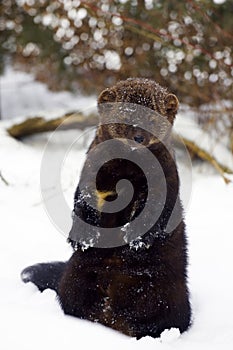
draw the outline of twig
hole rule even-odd
[[[9,186],[9,184],[7,180],[6,180],[2,174],[1,170],[0,173],[0,178],[6,186]]]
[[[223,178],[226,184],[228,184],[232,181],[225,176],[225,173],[229,174],[233,174],[233,170],[224,165],[220,163],[209,153],[203,149],[201,148],[195,143],[181,136],[182,139],[184,143],[187,147],[189,149],[196,155],[200,158],[206,161],[207,161],[214,166],[214,167],[220,174]]]

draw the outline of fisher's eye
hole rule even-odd
[[[136,135],[134,138],[134,140],[138,143],[142,143],[144,141],[144,137],[140,135]]]

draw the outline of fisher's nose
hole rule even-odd
[[[134,138],[134,140],[138,143],[142,143],[144,141],[144,137],[140,135],[136,135]]]

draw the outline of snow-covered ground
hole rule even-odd
[[[64,260],[69,258],[71,251],[66,242],[66,237],[60,234],[48,218],[41,201],[39,182],[40,167],[46,136],[30,138],[24,144],[14,140],[5,133],[3,127],[0,127],[0,170],[5,179],[9,182],[9,186],[0,180],[1,243],[0,248],[0,269],[1,273],[0,300],[0,327],[1,331],[0,344],[1,349],[63,349],[68,346],[72,348],[100,349],[110,347],[118,350],[120,345],[125,349],[172,349],[227,349],[232,349],[233,345],[233,282],[232,275],[233,257],[232,253],[233,237],[232,233],[233,221],[232,215],[233,193],[233,184],[226,185],[220,176],[211,172],[207,175],[201,172],[202,167],[196,166],[193,170],[193,180],[192,197],[186,217],[190,259],[189,278],[193,312],[193,324],[189,331],[180,336],[173,330],[165,334],[159,339],[155,340],[149,337],[136,341],[98,325],[63,315],[54,292],[47,290],[41,294],[34,285],[24,285],[20,279],[20,273],[23,268],[34,263],[55,260]],[[71,207],[78,172],[84,159],[85,153],[81,143],[65,161],[62,176],[65,195]],[[53,150],[55,158],[61,148],[66,147],[65,137],[69,143],[69,131],[60,136],[61,140]]]
[[[56,260],[67,260],[72,252],[66,241],[66,237],[60,233],[50,220],[43,206],[40,190],[40,173],[43,150],[48,138],[46,134],[29,138],[23,143],[9,137],[4,128],[4,123],[0,123],[0,172],[10,185],[7,186],[0,178],[0,216],[1,232],[0,259],[0,350],[78,349],[135,349],[148,350],[152,349],[171,350],[229,350],[233,348],[233,280],[232,276],[233,256],[232,252],[233,240],[233,184],[226,185],[221,177],[206,166],[205,172],[202,165],[194,165],[193,172],[192,195],[186,214],[187,231],[189,239],[189,282],[193,312],[193,326],[182,335],[176,330],[165,331],[158,340],[147,337],[137,341],[102,326],[64,315],[57,302],[55,293],[48,289],[41,294],[33,284],[23,284],[20,279],[20,273],[23,268],[34,263]],[[84,159],[87,142],[78,131],[67,131],[58,134],[48,151],[56,159],[63,150],[68,147],[75,132],[81,138],[65,159],[61,173],[62,186],[68,206],[72,206],[73,194]],[[185,173],[184,167],[181,163],[180,170]],[[26,112],[22,108],[22,116]]]
[[[17,118],[32,116],[44,116],[48,115],[51,117],[56,117],[69,111],[86,110],[96,105],[96,101],[95,96],[82,96],[78,93],[76,94],[72,94],[68,92],[51,92],[45,84],[35,81],[33,75],[23,72],[13,70],[9,65],[5,71],[3,76],[0,76],[0,94],[1,102],[0,100],[1,115],[3,120]]]

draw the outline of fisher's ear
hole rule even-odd
[[[179,102],[177,98],[174,94],[169,93],[165,98],[165,108],[167,113],[168,119],[172,124],[173,122],[179,106]]]
[[[179,106],[179,102],[177,98],[174,94],[168,94],[165,99],[165,107],[167,112],[171,112],[175,114],[177,111]]]
[[[102,91],[98,98],[98,104],[105,103],[109,103],[107,102],[111,103],[116,101],[116,92],[114,90],[110,89],[104,89],[106,90]]]

